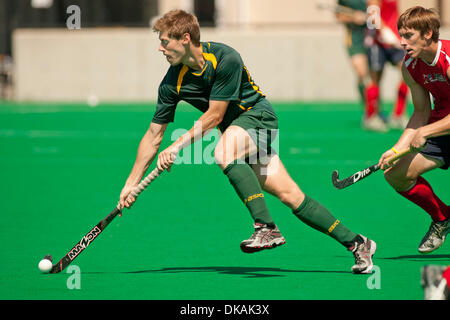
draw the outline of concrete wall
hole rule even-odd
[[[13,51],[15,67],[15,95],[18,100],[48,100],[52,101],[65,100],[84,100],[93,94],[103,100],[140,100],[153,99],[155,90],[157,86],[156,79],[160,78],[165,68],[160,57],[156,58],[156,43],[155,35],[147,29],[138,30],[134,29],[85,29],[69,31],[64,29],[52,30],[40,30],[24,29],[15,31],[13,38]]]
[[[338,0],[229,0],[215,0],[216,5],[217,17],[220,27],[250,27],[254,26],[265,27],[312,24],[316,25],[325,24],[335,24],[335,16],[331,11],[319,9],[318,3],[335,4]],[[193,11],[193,0],[158,0],[160,15],[174,8],[181,8],[188,11]],[[438,0],[398,0],[399,10],[401,12],[412,6],[419,5],[429,8],[438,8]],[[441,16],[443,22],[450,26],[450,4],[448,0],[443,0]]]
[[[159,42],[156,34],[147,29],[89,29],[73,30],[55,29],[39,30],[23,29],[15,31],[13,38],[15,68],[15,95],[18,100],[73,101],[83,101],[92,96],[104,101],[138,101],[155,100],[157,96],[157,88],[168,67],[166,60],[157,50]],[[358,96],[355,87],[355,79],[344,48],[344,28],[338,24],[333,28],[313,28],[297,30],[272,31],[230,30],[202,29],[202,41],[225,42],[239,51],[255,81],[269,98],[276,100],[357,100]],[[400,75],[395,68],[389,66],[386,71],[382,88],[384,96],[388,99],[393,99]],[[450,38],[450,30],[442,30],[442,38]]]
[[[238,50],[256,82],[271,99],[282,100],[358,100],[358,95],[355,86],[355,79],[344,47],[345,29],[338,23],[332,11],[318,10],[317,1],[335,4],[336,0],[278,0],[275,8],[273,0],[216,0],[219,27],[215,29],[202,29],[202,41],[225,42]],[[143,101],[156,99],[158,86],[168,67],[164,58],[157,50],[159,43],[156,35],[149,29],[85,29],[80,30],[50,29],[30,30],[16,30],[13,36],[13,51],[15,67],[15,97],[19,100],[82,101],[89,98],[112,101]],[[395,68],[387,66],[382,85],[382,94],[387,99],[393,100],[400,75]],[[193,10],[193,0],[159,0],[159,8],[162,13],[174,8],[182,8],[189,11]],[[427,7],[437,7],[438,0],[399,0],[400,11],[417,4]],[[444,21],[450,22],[450,0],[444,0],[441,15]],[[450,39],[450,26],[441,30],[441,37]]]

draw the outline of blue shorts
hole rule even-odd
[[[427,139],[427,142],[423,150],[420,151],[420,153],[429,158],[440,160],[445,164],[439,168],[446,170],[449,168],[450,162],[450,135],[446,135],[444,136],[436,137]]]
[[[403,49],[395,48],[385,48],[378,44],[374,44],[368,48],[368,58],[370,69],[374,71],[382,71],[386,62],[390,62],[392,65],[397,66],[403,59],[405,55],[405,51]]]

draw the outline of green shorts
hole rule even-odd
[[[347,50],[348,54],[350,57],[357,54],[367,54],[367,50],[364,44],[364,39],[365,35],[364,30],[356,29],[347,29],[347,42],[346,40]]]
[[[274,151],[271,146],[273,142],[276,138],[278,133],[278,120],[276,114],[269,101],[263,99],[249,110],[243,113],[237,118],[231,122],[230,126],[233,125],[241,127],[247,131],[252,139],[256,144],[259,150],[268,154],[270,154]]]

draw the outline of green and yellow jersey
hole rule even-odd
[[[252,79],[239,53],[234,49],[222,43],[210,42],[201,42],[205,64],[202,70],[194,70],[183,64],[170,67],[159,87],[157,107],[152,122],[163,124],[174,121],[176,107],[179,101],[185,101],[204,113],[209,107],[209,100],[231,101],[219,127],[222,132],[241,114],[251,109],[266,109],[273,113],[271,106],[265,99],[264,95]]]

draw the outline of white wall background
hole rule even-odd
[[[157,50],[159,43],[157,35],[149,29],[119,29],[43,30],[17,30],[13,37],[13,44],[15,67],[15,95],[17,100],[58,101],[84,101],[94,94],[100,101],[156,101],[158,86],[168,67],[166,60]],[[358,100],[358,95],[355,86],[355,79],[344,46],[345,32],[343,26],[338,25],[333,28],[308,28],[300,30],[268,31],[202,29],[202,41],[225,42],[238,50],[255,81],[270,99],[279,101],[302,100]],[[388,66],[382,85],[383,98],[393,100],[400,75],[395,68]],[[450,38],[450,30],[442,30],[442,38]]]
[[[225,42],[238,50],[255,81],[270,99],[282,101],[303,100],[358,100],[355,79],[345,48],[345,28],[339,24],[331,11],[318,9],[317,2],[336,3],[335,0],[246,0],[216,0],[216,8],[218,27],[214,29],[202,29],[202,41]],[[62,101],[86,101],[90,96],[103,101],[155,101],[157,96],[157,88],[168,67],[166,60],[157,50],[159,44],[157,35],[148,28],[138,29],[116,28],[100,29],[102,28],[87,29],[83,28],[79,30],[55,29],[16,30],[13,36],[15,98],[19,100]],[[394,67],[387,66],[381,88],[384,100],[394,100],[400,75]],[[193,10],[193,0],[158,0],[160,14],[174,8],[181,8],[189,11]],[[400,12],[411,6],[419,4],[428,7],[436,7],[439,0],[398,0]],[[441,14],[443,22],[450,20],[450,0],[442,1]],[[441,38],[450,39],[450,22],[441,31]],[[81,7],[81,26],[83,23],[83,11]]]

